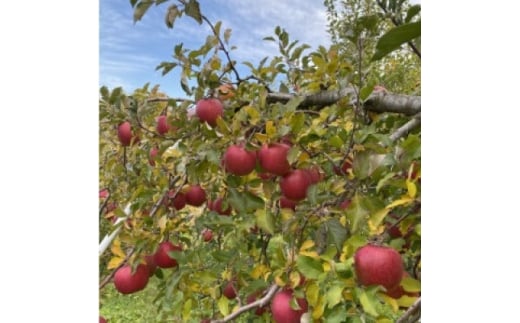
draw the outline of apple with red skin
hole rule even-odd
[[[151,166],[155,166],[155,160],[158,153],[158,149],[157,147],[153,147],[150,149],[149,156],[149,163]]]
[[[199,185],[191,185],[185,194],[186,203],[193,206],[201,206],[205,201],[206,203],[206,193],[204,189]]]
[[[225,215],[228,216],[230,215],[232,210],[230,205],[228,203],[228,206],[224,211],[223,206],[223,198],[219,197],[214,201],[208,201],[208,208],[212,211],[214,211],[221,215]]]
[[[120,142],[123,146],[129,146],[131,142],[132,138],[131,124],[127,121],[125,121],[118,126],[118,138]]]
[[[376,285],[383,285],[387,290],[391,290],[395,288],[400,284],[404,271],[403,262],[400,254],[395,249],[388,247],[368,244],[356,250],[354,257],[354,268],[358,282],[365,286]]]
[[[168,193],[166,205],[170,207],[174,207],[177,211],[185,207],[186,203],[186,195],[179,191],[175,196],[175,190],[171,189]]]
[[[270,145],[264,144],[258,152],[258,159],[261,167],[266,171],[272,174],[283,176],[287,174],[290,170],[290,165],[287,159],[288,152],[290,148],[287,144],[275,143]]]
[[[175,245],[169,241],[165,241],[160,243],[158,248],[154,255],[154,260],[158,267],[163,268],[172,268],[178,266],[176,259],[172,258],[168,253],[171,251],[182,251],[182,245]]]
[[[294,201],[300,201],[306,198],[307,194],[307,188],[311,185],[311,181],[310,177],[305,170],[300,169],[296,169],[288,173],[288,174],[281,178],[280,182],[280,186],[282,194],[287,198]]]
[[[109,192],[108,189],[101,189],[103,190],[99,191],[99,197],[100,199],[107,198],[109,196]]]
[[[317,166],[313,166],[313,167],[306,169],[303,170],[308,174],[311,185],[316,184],[323,179],[323,175],[320,170]]]
[[[125,294],[135,293],[136,292],[144,289],[148,283],[149,277],[149,270],[147,265],[143,264],[139,264],[136,268],[135,272],[133,274],[131,265],[125,265],[117,270],[114,276],[113,280],[115,287],[120,293]]]
[[[247,296],[246,300],[247,304],[250,304],[256,301],[261,298],[262,298],[263,291],[257,291]],[[254,313],[258,316],[260,316],[265,312],[269,310],[269,306],[267,304],[265,305],[260,307],[260,306],[257,307]]]
[[[204,229],[202,232],[202,237],[205,242],[208,242],[212,240],[213,234],[212,230],[210,229]]]
[[[236,281],[234,280],[230,280],[226,285],[223,290],[223,294],[226,298],[231,299],[232,299],[236,298],[237,294]]]
[[[213,98],[206,98],[198,101],[196,105],[195,112],[198,118],[203,122],[207,122],[211,127],[215,127],[217,123],[216,121],[219,116],[223,118],[223,106],[220,100]]]
[[[289,199],[284,196],[281,196],[279,202],[280,208],[285,208],[292,209],[294,212],[297,204],[298,203]]]
[[[210,323],[211,321],[211,319],[207,318],[203,319],[199,322],[202,323]]]
[[[303,298],[297,298],[296,300],[300,308],[299,310],[295,310],[291,308],[291,301],[293,297],[293,291],[290,289],[285,289],[276,293],[273,298],[271,302],[271,310],[273,317],[274,322],[279,323],[299,323],[302,315],[307,312],[308,308],[308,302]]]
[[[170,129],[170,127],[168,123],[167,117],[166,115],[162,115],[157,118],[157,120],[156,129],[159,134],[162,135],[166,134]]]
[[[246,175],[250,173],[255,169],[257,160],[255,152],[246,150],[242,145],[232,145],[228,147],[223,157],[223,163],[226,171],[234,175],[241,176]]]
[[[107,321],[104,317],[100,316],[99,317],[99,323],[107,323]]]

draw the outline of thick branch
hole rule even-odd
[[[405,313],[395,322],[398,323],[407,323],[418,322],[416,321],[420,318],[421,310],[421,298],[418,298],[411,307],[409,307]]]
[[[409,133],[412,130],[421,125],[421,118],[420,113],[418,113],[410,120],[402,126],[395,131],[395,132],[390,135],[390,140],[394,142],[395,141],[403,137]]]
[[[376,92],[371,94],[364,104],[366,110],[378,113],[387,112],[400,113],[411,116],[421,111],[421,97],[379,92]],[[341,90],[329,91],[325,91],[305,96],[303,101],[299,104],[298,108],[309,108],[313,107],[318,110],[326,106],[336,103],[341,99],[348,96],[355,95],[355,90],[349,87]],[[270,103],[278,102],[285,103],[296,96],[285,93],[269,93],[267,96],[267,102]]]
[[[249,304],[239,308],[238,310],[229,315],[222,319],[218,320],[213,320],[210,322],[215,323],[221,323],[228,322],[234,319],[243,313],[257,307],[261,307],[267,305],[270,301],[276,292],[279,288],[276,284],[273,284],[273,285],[269,287],[267,294],[263,297]]]

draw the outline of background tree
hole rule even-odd
[[[313,50],[295,40],[281,27],[274,28],[274,34],[264,39],[278,44],[280,54],[272,58],[265,57],[257,66],[247,61],[248,75],[241,75],[231,53],[231,30],[207,19],[198,1],[179,0],[166,9],[165,22],[170,29],[184,15],[211,27],[212,33],[199,49],[185,49],[181,43],[174,47],[174,61],[162,62],[157,68],[165,74],[175,68],[181,68],[180,84],[187,98],[168,98],[156,87],[147,85],[128,94],[121,89],[100,88],[100,234],[100,289],[111,282],[118,271],[128,265],[134,270],[145,265],[160,289],[154,303],[157,307],[157,321],[194,321],[210,318],[216,322],[288,320],[287,315],[308,320],[328,322],[384,322],[403,321],[420,316],[420,149],[420,45],[420,6],[409,6],[405,1],[326,1],[334,44],[328,48],[321,46]],[[365,260],[357,251],[367,245],[385,246],[383,253],[394,249],[403,267],[398,281],[386,284],[388,277],[372,277],[360,266]],[[168,2],[130,0],[136,22],[153,6]]]

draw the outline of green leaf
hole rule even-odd
[[[362,198],[357,194],[352,198],[352,202],[349,207],[347,211],[347,218],[350,222],[351,226],[350,227],[352,233],[357,232],[361,225],[362,221],[365,221],[367,216],[368,216],[369,212],[362,204]]]
[[[335,285],[330,288],[329,289],[326,294],[327,303],[328,308],[332,308],[341,301],[343,297],[342,295],[343,287],[338,285]]]
[[[303,96],[296,96],[289,100],[290,101],[285,104],[285,111],[288,112],[294,112],[301,102],[303,102],[304,98]]]
[[[138,0],[130,0],[130,3],[132,7],[136,7],[135,6]]]
[[[297,268],[304,276],[310,279],[318,279],[323,272],[323,268],[320,259],[315,259],[309,256],[299,255],[296,261]]]
[[[362,291],[360,296],[359,299],[364,311],[369,314],[375,317],[379,316],[379,314],[376,309],[378,304],[378,301],[376,297],[373,293],[369,293],[365,291]]]
[[[190,2],[186,5],[185,10],[186,15],[190,16],[200,24],[202,24],[202,17],[199,4],[197,0],[190,0]]]
[[[418,280],[414,279],[411,277],[406,277],[402,279],[401,284],[401,285],[405,291],[410,292],[420,292],[421,290],[421,284]]]
[[[336,135],[329,138],[328,143],[330,146],[337,148],[339,148],[343,147],[344,143],[344,141],[337,135]]]
[[[177,6],[175,5],[171,5],[167,10],[165,18],[165,24],[166,24],[168,28],[173,28],[176,18],[179,17],[180,13]]]
[[[335,245],[339,252],[342,248],[343,244],[347,238],[347,234],[348,232],[347,228],[345,228],[337,218],[332,218],[325,222],[324,224],[329,234],[329,238],[334,245]]]
[[[401,47],[401,45],[421,36],[421,22],[419,21],[417,22],[404,24],[400,26],[394,28],[390,30],[380,38],[376,46],[376,52],[371,60],[374,61],[382,58],[391,52]]]
[[[140,20],[141,20],[144,15],[151,6],[153,3],[153,1],[140,1],[135,8],[133,18],[134,23],[135,23]]]
[[[224,296],[222,296],[218,301],[218,307],[220,312],[223,316],[227,316],[229,313],[229,300]]]
[[[405,23],[411,22],[410,21],[411,19],[419,13],[421,9],[421,5],[417,4],[412,6],[408,9],[407,14],[405,19]]]
[[[264,209],[259,209],[255,212],[256,218],[256,222],[258,226],[259,227],[263,230],[270,234],[274,234],[274,222],[272,214],[268,211]]]
[[[304,126],[305,124],[305,115],[302,113],[295,113],[291,118],[290,123],[291,129],[293,133],[299,133]]]

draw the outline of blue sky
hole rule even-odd
[[[161,61],[171,61],[174,46],[180,42],[184,43],[184,48],[194,49],[199,47],[211,32],[207,24],[199,25],[191,18],[186,16],[176,20],[174,29],[168,29],[164,23],[164,16],[167,8],[173,1],[150,8],[141,21],[133,23],[133,12],[129,0],[100,0],[99,78],[100,86],[105,85],[111,88],[122,86],[128,93],[150,81],[151,85],[160,84],[160,89],[171,96],[186,96],[180,88],[178,74],[175,69],[164,77],[155,68]],[[214,23],[222,21],[221,30],[232,28],[230,44],[239,47],[231,52],[232,58],[238,62],[249,61],[255,65],[264,57],[277,55],[278,51],[274,43],[263,41],[264,37],[273,35],[275,26],[279,26],[286,29],[291,39],[310,45],[313,49],[320,45],[330,46],[330,38],[326,31],[327,27],[326,10],[321,1],[312,0],[260,1],[228,0],[200,0],[201,11]],[[245,67],[243,76],[247,75]]]

